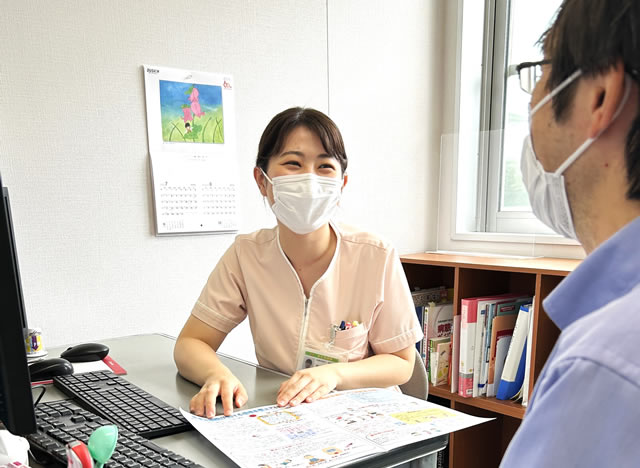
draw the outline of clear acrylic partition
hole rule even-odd
[[[582,258],[585,254],[575,241],[560,237],[537,220],[532,214],[520,170],[520,159],[522,147],[522,140],[517,141],[505,140],[503,130],[496,131],[446,134],[441,137],[439,191],[437,229],[437,251],[484,255],[500,255],[522,257],[563,257]],[[480,148],[503,147],[505,156],[501,162],[480,157]]]

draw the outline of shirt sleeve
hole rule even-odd
[[[382,292],[382,299],[374,314],[369,334],[369,339],[372,350],[377,354],[390,353],[396,352],[413,345],[422,338],[423,334],[417,317],[407,280],[398,255],[394,249],[388,249],[383,271]]]
[[[556,466],[571,467],[594,466],[635,466],[640,458],[640,445],[637,440],[637,422],[640,418],[640,390],[636,384],[611,368],[587,359],[574,358],[557,364],[545,374],[544,380],[538,383],[530,406],[520,427],[509,445],[501,464],[501,468],[529,466]]]
[[[237,243],[234,243],[224,254],[210,275],[207,282],[193,308],[192,315],[209,325],[224,333],[228,333],[246,317],[246,308],[245,304],[246,290],[237,254]]]

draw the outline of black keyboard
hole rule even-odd
[[[67,466],[65,444],[79,439],[87,445],[90,434],[98,427],[109,424],[110,422],[80,407],[71,400],[63,400],[51,402],[41,403],[36,407],[37,433],[26,436],[37,458],[41,458],[45,454],[52,458],[55,463]],[[119,426],[116,449],[109,462],[105,464],[105,468],[159,468],[163,467],[174,468],[203,468],[194,462],[187,459]]]
[[[75,399],[79,405],[115,424],[145,438],[154,438],[191,430],[191,426],[177,409],[167,404],[119,376],[107,371],[96,371],[84,373],[53,377],[54,385],[67,395]]]

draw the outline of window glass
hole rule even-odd
[[[550,25],[562,0],[512,0],[509,4],[507,58],[505,88],[504,129],[502,142],[500,206],[499,211],[531,211],[526,190],[522,182],[520,167],[522,144],[528,132],[528,107],[531,96],[520,88],[518,76],[514,66],[521,62],[542,60],[541,47],[536,43],[541,35]]]

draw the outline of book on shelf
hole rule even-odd
[[[473,371],[474,355],[475,337],[477,321],[477,298],[466,298],[461,300],[461,306],[460,310],[461,320],[460,338],[459,363],[458,394],[463,397],[471,397],[473,390]]]
[[[424,320],[425,312],[425,307],[431,302],[439,303],[447,300],[448,296],[452,294],[444,285],[432,288],[417,288],[411,292],[417,316],[425,337],[423,340],[416,343],[416,348],[420,354],[424,362],[427,362],[426,354],[427,350],[426,328],[427,324]]]
[[[449,376],[450,390],[453,394],[458,392],[459,364],[459,355],[460,329],[461,317],[459,314],[454,316],[453,321],[453,328],[451,346],[451,360],[449,368]]]
[[[496,394],[496,398],[503,400],[511,399],[521,390],[524,380],[524,376],[526,356],[526,344],[529,327],[530,310],[531,304],[521,306],[518,315],[504,365],[503,371]]]
[[[465,397],[473,397],[478,395],[482,356],[481,348],[487,308],[488,304],[510,298],[518,297],[519,293],[506,293],[497,295],[467,298],[461,299],[461,324],[459,378],[458,383],[458,395]]]
[[[449,294],[448,289],[444,286],[440,286],[432,288],[422,288],[416,289],[411,292],[413,301],[415,306],[425,306],[432,302],[446,302]]]
[[[425,328],[423,341],[428,347],[430,339],[445,337],[450,337],[452,332],[453,318],[453,303],[449,302],[441,303],[430,302],[424,309],[424,320]],[[430,355],[431,349],[426,349],[426,358],[425,365],[427,370],[429,381],[432,381],[431,374]]]
[[[450,347],[451,337],[441,337],[439,338],[432,338],[430,341],[430,383],[435,386],[442,385],[447,383],[448,373],[450,358]]]
[[[420,324],[420,326],[423,331],[423,339],[417,342],[416,342],[415,346],[421,357],[424,361],[424,354],[426,350],[426,346],[424,337],[425,333],[424,333],[426,325],[424,321],[424,306],[415,306],[416,313]]]
[[[487,389],[486,396],[495,398],[498,385],[501,377],[505,359],[508,351],[516,321],[517,315],[513,314],[509,315],[497,316],[493,319],[489,367],[487,379]]]

